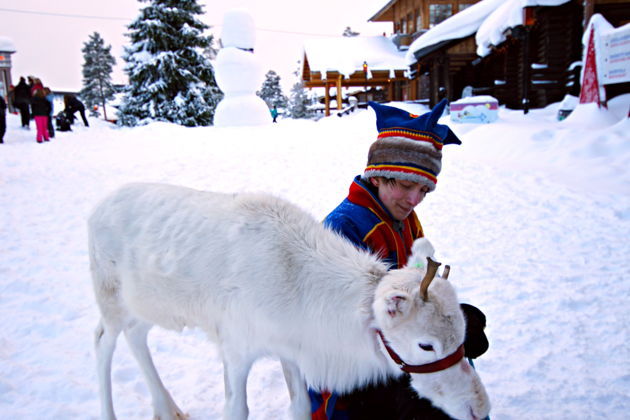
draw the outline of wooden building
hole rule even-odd
[[[400,51],[390,39],[384,36],[363,37],[359,36],[307,40],[304,45],[304,55],[302,69],[302,81],[307,88],[324,88],[324,94],[325,116],[330,115],[331,102],[335,100],[337,109],[342,110],[343,91],[351,88],[359,90],[360,101],[364,103],[368,100],[399,100],[403,97],[400,92],[395,90],[396,83],[406,83],[407,79],[408,67],[404,58],[405,53]]]
[[[444,20],[478,2],[480,0],[391,0],[368,21],[375,22],[393,22],[393,34],[390,38],[382,37],[379,42],[390,44],[381,55],[369,54],[369,58],[365,58],[365,52],[373,50],[371,46],[355,45],[371,37],[358,37],[336,38],[324,40],[312,40],[306,43],[301,76],[306,88],[325,88],[325,111],[328,116],[332,96],[336,99],[338,110],[342,107],[342,90],[350,88],[365,88],[365,93],[358,94],[362,102],[369,100],[398,101],[422,99],[418,78],[411,77],[413,71],[404,59],[407,47],[419,36]],[[314,65],[324,53],[331,59],[327,66]],[[345,65],[349,60],[353,61],[354,67],[350,69]],[[313,44],[329,45],[326,49],[313,46]],[[345,52],[341,54],[337,53],[341,48]],[[336,91],[331,95],[330,89]]]
[[[393,33],[400,36],[402,45],[408,45],[421,34],[448,18],[478,2],[480,0],[391,0],[385,6],[368,20],[372,22],[393,22]]]
[[[419,37],[443,21],[477,3],[480,0],[392,0],[368,20],[372,22],[393,22],[393,33],[392,38],[401,50],[405,50]],[[416,77],[416,68],[412,66],[409,80],[396,82],[393,88],[401,94],[399,100],[428,101],[429,79]],[[433,90],[438,91],[440,86],[434,86]],[[437,83],[434,79],[433,83]]]
[[[408,60],[413,62],[410,73],[411,81],[404,86],[408,98],[414,100],[427,100],[432,106],[443,97],[453,100],[460,99],[463,89],[469,86],[475,94],[490,94],[510,108],[527,110],[531,107],[536,108],[560,101],[572,89],[578,88],[580,64],[582,57],[582,39],[584,24],[590,13],[600,13],[614,26],[619,26],[630,21],[630,0],[568,0],[558,2],[553,6],[535,6],[522,9],[523,16],[522,23],[502,30],[503,41],[490,47],[488,52],[480,55],[477,34],[479,26],[463,36],[435,37],[435,42],[423,42],[423,38],[432,38],[432,32],[451,24],[450,32],[456,34],[461,33],[455,24],[461,16],[454,16],[440,26],[423,33],[421,37],[410,45]],[[406,5],[409,11],[411,0],[399,0],[388,3],[389,8],[395,10],[397,4]],[[396,16],[392,15],[394,30],[404,29],[399,18],[403,12]],[[627,86],[613,86],[614,94],[627,90]],[[418,5],[425,3],[417,0]],[[486,6],[479,4],[476,8]]]
[[[460,72],[464,83],[469,82],[476,92],[489,94],[497,98],[501,104],[513,109],[542,108],[549,104],[561,101],[572,88],[577,90],[574,94],[579,95],[579,73],[582,59],[583,9],[579,1],[575,0],[558,6],[548,7],[538,6],[523,9],[525,24],[507,29],[506,40],[501,44],[493,47],[491,53],[481,59],[473,61]],[[462,86],[453,84],[453,93],[457,95]]]
[[[630,22],[630,0],[557,0],[541,2],[525,2],[494,0],[390,0],[369,20],[373,22],[391,22],[393,32],[389,38],[382,37],[381,41],[389,40],[397,51],[386,51],[391,62],[386,65],[376,63],[379,59],[377,53],[365,61],[362,57],[369,48],[349,44],[343,54],[330,54],[339,49],[340,42],[333,40],[325,53],[310,52],[305,48],[302,77],[306,87],[325,87],[327,115],[330,97],[329,88],[336,88],[337,104],[341,109],[341,92],[344,87],[365,87],[366,92],[381,93],[383,98],[372,97],[367,99],[395,100],[425,102],[432,106],[444,97],[452,101],[461,98],[465,89],[475,94],[487,94],[496,97],[501,104],[513,109],[539,108],[562,100],[567,93],[578,94],[582,55],[582,39],[585,25],[594,13],[599,13],[616,28]],[[628,82],[605,86],[608,98],[630,91]],[[317,55],[324,54],[334,60],[325,66],[314,64]],[[403,64],[393,58],[397,52],[405,56]],[[482,37],[489,30],[495,34],[486,42]],[[506,11],[503,21],[496,17]],[[345,64],[350,57],[354,67]]]

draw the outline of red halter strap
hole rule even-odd
[[[402,360],[398,355],[390,346],[380,330],[376,330],[384,346],[392,360],[405,372],[410,373],[434,373],[448,368],[456,364],[463,359],[465,353],[463,343],[458,347],[455,352],[442,359],[429,363],[421,365],[409,365]]]

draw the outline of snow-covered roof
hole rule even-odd
[[[389,21],[393,20],[393,14],[392,7],[398,0],[391,0],[371,17],[368,21],[374,22],[381,21]]]
[[[537,6],[559,6],[571,0],[509,0],[502,5],[485,20],[479,28],[476,35],[477,53],[480,56],[485,56],[489,54],[492,46],[498,45],[506,40],[505,31],[510,28],[523,24],[523,8]]]
[[[405,52],[398,51],[396,45],[388,38],[384,36],[358,36],[356,37],[342,37],[311,39],[304,42],[304,50],[311,71],[315,72],[338,71],[346,77],[357,71],[362,71],[364,62],[367,62],[369,71],[380,70],[387,70],[391,72],[395,70],[408,70],[405,60]]]
[[[16,50],[15,46],[13,42],[10,38],[2,36],[0,36],[0,51],[5,52],[16,52]]]
[[[443,21],[423,34],[412,43],[409,48],[406,57],[408,65],[412,64],[416,61],[414,53],[430,46],[446,41],[464,38],[473,34],[477,31],[486,18],[502,4],[506,0],[483,0],[460,12]]]
[[[496,46],[505,41],[505,31],[509,28],[523,24],[523,16],[522,9],[526,7],[541,6],[559,6],[571,0],[483,0],[452,16],[429,30],[413,42],[410,46],[406,56],[407,65],[413,64],[416,60],[414,54],[418,51],[445,41],[460,39],[476,33],[477,55],[482,56],[488,55],[492,46]]]

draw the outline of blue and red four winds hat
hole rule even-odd
[[[368,163],[363,175],[364,179],[378,176],[412,181],[428,186],[431,192],[435,189],[438,175],[441,169],[442,147],[446,144],[462,144],[459,139],[448,126],[437,123],[443,112],[448,100],[444,99],[429,112],[418,116],[398,108],[383,105],[373,102],[368,102],[376,114],[378,138],[371,146],[368,155]]]

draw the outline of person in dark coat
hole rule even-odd
[[[85,108],[84,104],[73,95],[65,95],[64,98],[65,112],[68,118],[72,123],[74,120],[74,114],[78,111],[80,114],[84,124],[87,128],[89,125],[85,113]]]
[[[9,87],[8,96],[7,107],[8,105],[8,111],[11,113],[17,113],[15,109],[16,109],[15,104],[15,86],[11,84]]]
[[[50,114],[48,120],[48,129],[49,137],[54,139],[55,135],[55,134],[53,122],[54,112],[54,95],[51,90],[47,87],[44,87],[43,91],[44,89],[45,96],[51,107]]]
[[[2,95],[0,95],[0,144],[3,143],[3,142],[4,135],[6,131],[6,113],[7,105]]]
[[[14,106],[19,109],[21,117],[22,127],[25,128],[29,128],[30,124],[30,114],[31,92],[29,87],[26,83],[25,77],[21,77],[19,83],[15,86],[14,91]]]
[[[379,136],[370,148],[367,166],[363,174],[356,177],[351,184],[347,198],[324,219],[324,225],[342,235],[358,247],[376,253],[393,268],[405,267],[414,240],[424,236],[422,227],[414,210],[427,194],[435,189],[441,166],[442,146],[448,144],[462,144],[448,126],[436,124],[446,105],[445,99],[429,113],[419,117],[396,108],[370,103],[376,113]],[[313,420],[448,420],[450,416],[432,405],[430,401],[419,397],[411,387],[409,373],[397,379],[391,379],[384,383],[373,384],[344,395],[339,395],[332,390],[320,392],[309,388]],[[484,332],[485,318],[477,308],[463,303],[462,309],[467,320],[467,331],[465,345],[466,357],[473,358],[486,351],[488,343]]]
[[[42,141],[49,141],[48,124],[48,119],[51,112],[51,105],[47,99],[43,89],[38,89],[32,99],[31,108],[35,120],[37,131],[36,139],[38,143],[42,143]]]

